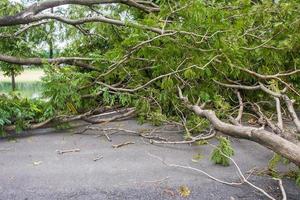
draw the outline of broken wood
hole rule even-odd
[[[103,156],[102,155],[98,155],[92,160],[96,162],[97,161],[103,158]]]
[[[126,142],[118,144],[112,145],[113,148],[119,148],[127,145],[134,144],[135,144],[135,142],[129,141],[127,142]]]
[[[78,149],[73,149],[61,150],[57,150],[55,151],[59,154],[62,154],[76,152],[80,152],[80,149],[76,148]]]

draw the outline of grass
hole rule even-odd
[[[16,84],[17,92],[19,92],[21,96],[31,98],[35,98],[41,96],[42,88],[41,79],[44,75],[44,73],[42,69],[36,68],[32,68],[34,69],[25,69],[23,73],[20,75],[16,77]],[[0,70],[0,93],[10,93],[12,90],[11,81],[11,77],[9,77],[3,76],[3,74]]]
[[[22,74],[16,77],[16,82],[33,82],[40,81],[41,79],[44,75],[44,71],[42,69],[38,68],[32,68],[28,69],[25,69],[23,73],[22,71]],[[2,71],[0,71],[0,82],[10,82],[12,77],[4,76]]]

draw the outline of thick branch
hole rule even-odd
[[[53,14],[42,14],[31,17],[30,22],[34,22],[38,21],[51,19],[59,21],[66,24],[73,25],[79,25],[92,22],[98,22],[110,24],[118,26],[123,26],[134,27],[142,29],[153,32],[158,34],[162,34],[163,32],[162,30],[158,28],[145,26],[138,24],[132,24],[124,22],[124,21],[112,19],[106,17],[100,16],[96,16],[83,18],[77,19],[71,19],[60,16]]]
[[[157,12],[160,10],[158,6],[152,3],[152,4],[148,3],[145,1],[125,0],[48,0],[43,2],[35,3],[33,4],[23,11],[14,15],[8,16],[7,16],[0,18],[0,27],[3,26],[10,26],[22,24],[28,24],[32,22],[36,21],[35,16],[41,12],[50,8],[52,8],[64,5],[73,5],[90,6],[98,4],[108,4],[119,3],[127,5],[130,7],[134,7],[138,9],[148,13],[151,12]]]
[[[12,64],[21,65],[37,65],[50,64],[54,64],[58,65],[63,64],[72,65],[96,71],[102,71],[90,65],[83,62],[81,61],[84,61],[93,60],[89,58],[72,57],[68,57],[52,58],[51,59],[45,58],[46,59],[40,58],[24,58],[16,57],[0,54],[0,61]]]
[[[179,88],[179,94],[180,98],[184,101],[186,106],[199,116],[207,118],[211,123],[215,129],[227,135],[240,138],[254,141],[270,149],[288,159],[293,162],[300,167],[300,146],[297,145],[283,138],[268,131],[253,127],[247,126],[238,126],[229,124],[224,122],[220,120],[212,110],[208,110],[204,109],[197,105],[191,105],[186,97],[183,96],[181,91]]]

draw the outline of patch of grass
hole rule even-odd
[[[34,82],[17,82],[16,85],[17,90],[16,91],[18,94],[19,92],[21,96],[31,98],[39,97],[41,95],[42,87],[42,83],[38,81]],[[11,82],[0,82],[0,93],[4,93],[9,94],[12,90]]]

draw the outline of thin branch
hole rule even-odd
[[[229,156],[226,155],[221,149],[216,146],[212,144],[209,144],[215,148],[217,148],[221,154],[227,158],[233,163],[237,170],[242,180],[242,182],[246,183],[255,189],[259,191],[265,195],[267,197],[272,200],[277,200],[274,198],[266,192],[266,191],[250,182],[249,182],[247,178],[246,179],[240,168],[237,164],[234,159]]]
[[[113,148],[118,148],[132,144],[136,144],[135,143],[131,141],[128,141],[123,143],[112,145]]]
[[[161,157],[154,155],[150,153],[148,153],[148,155],[160,161],[164,164],[169,167],[181,168],[190,170],[195,171],[199,173],[203,174],[213,180],[223,184],[232,186],[241,185],[244,183],[242,182],[229,182],[221,180],[200,169],[195,168],[193,167],[181,165],[174,164],[168,163],[161,158]]]
[[[284,188],[282,182],[282,180],[278,178],[273,178],[273,179],[278,181],[279,187],[281,191],[282,196],[282,200],[287,200],[287,196]]]
[[[7,16],[0,18],[0,27],[7,26],[12,26],[22,24],[29,24],[33,22],[35,22],[41,19],[37,18],[38,14],[48,9],[58,7],[64,5],[74,5],[87,6],[89,7],[93,5],[108,4],[112,4],[117,3],[124,4],[130,7],[133,7],[148,13],[153,12],[158,12],[161,10],[160,9],[156,4],[152,3],[150,4],[143,1],[138,2],[134,0],[62,0],[46,0],[46,1],[35,3],[28,7],[22,11],[14,15]]]
[[[97,81],[97,83],[105,87],[106,87],[111,90],[115,91],[128,92],[132,93],[144,88],[154,82],[165,77],[166,77],[182,72],[192,68],[197,68],[202,70],[209,65],[212,61],[216,59],[219,55],[218,55],[216,56],[215,56],[207,63],[202,67],[201,68],[196,65],[193,65],[183,69],[178,70],[165,74],[159,76],[153,79],[152,79],[143,85],[132,89],[124,88],[117,88],[107,84],[103,82]],[[179,66],[184,65],[182,64],[186,61],[184,60],[185,61],[181,62]]]
[[[278,123],[277,122],[278,129],[279,127],[282,131],[283,129],[283,122],[282,117],[281,106],[280,99],[276,97],[274,97],[274,98],[276,102],[277,119]]]

